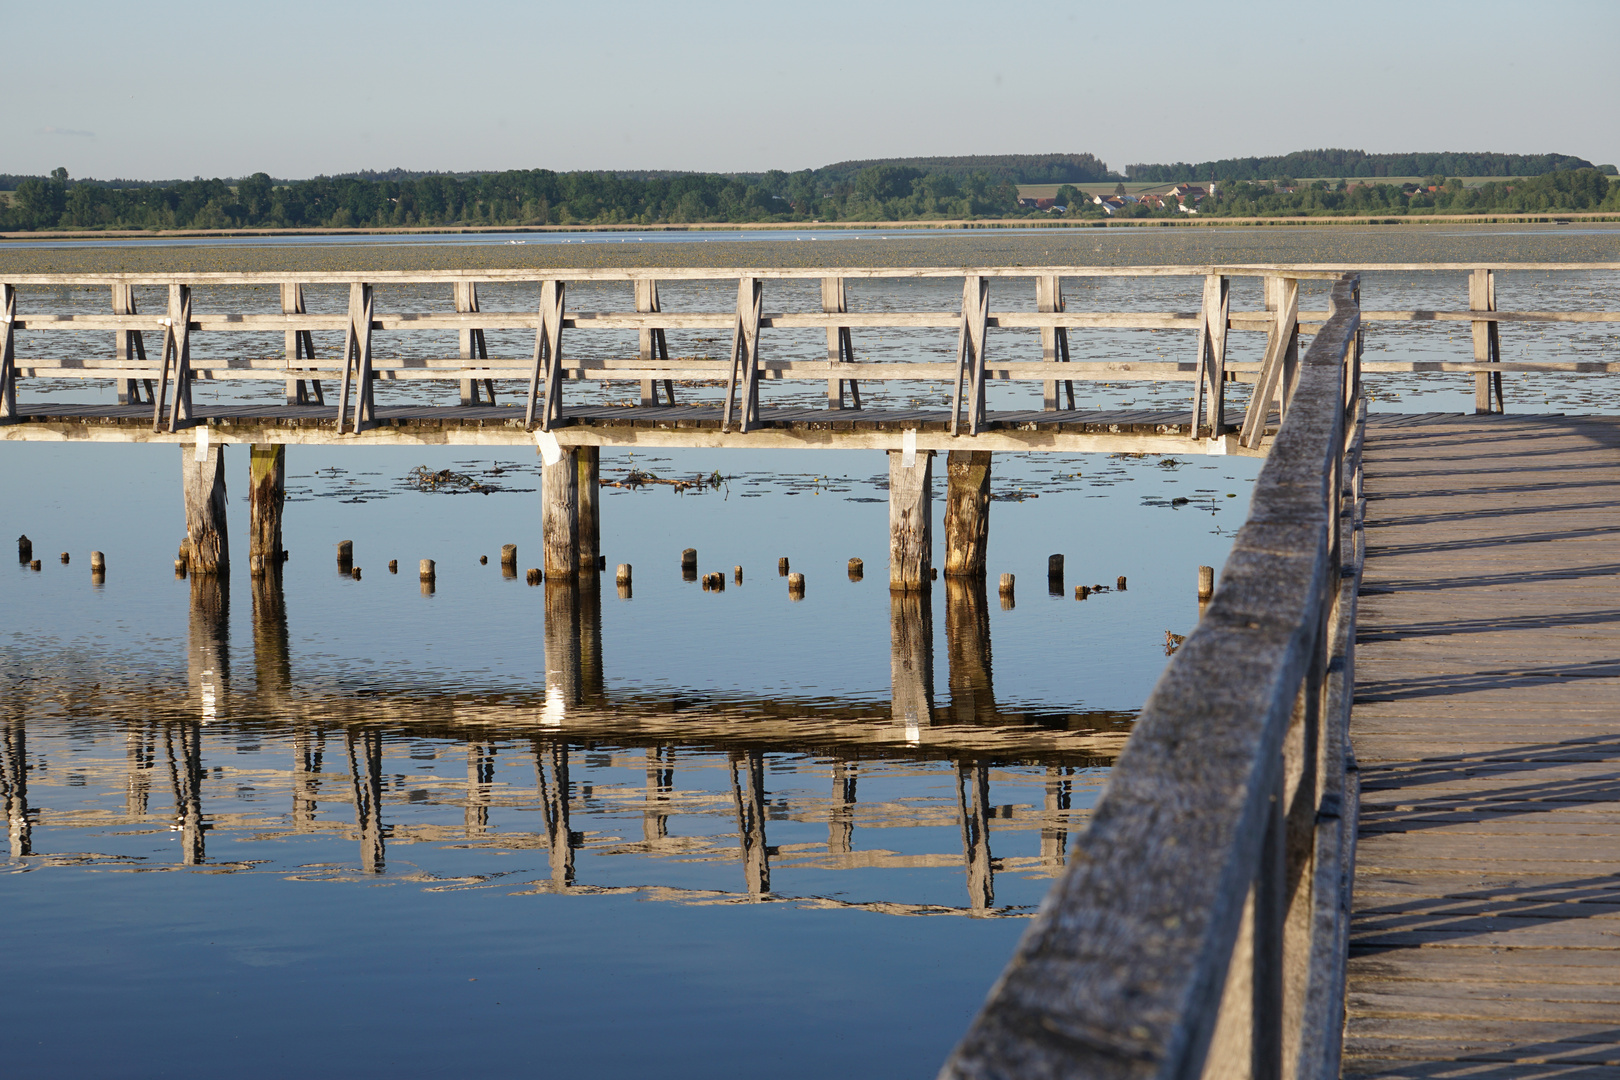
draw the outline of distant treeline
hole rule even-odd
[[[732,174],[516,171],[493,173],[371,173],[280,182],[261,172],[233,182],[221,179],[141,183],[70,179],[64,168],[47,177],[15,177],[10,204],[0,204],[0,229],[195,229],[448,226],[610,225],[927,220],[1048,215],[1056,209],[1019,204],[1017,183],[1058,171],[1102,169],[1088,154],[852,162],[794,173]],[[1319,181],[1304,186],[1286,178],[1250,180],[1217,172],[1217,195],[1185,206],[1207,216],[1620,210],[1620,182],[1594,167],[1566,168],[1575,159],[1560,155],[1504,160],[1521,165],[1549,165],[1541,175],[1469,188],[1445,175],[1476,175],[1485,155],[1454,155],[1468,170],[1433,176],[1422,185]],[[1104,209],[1094,198],[1124,189],[1105,170],[1099,187],[1097,180],[1064,180],[1054,201],[1072,216],[1150,216],[1179,213],[1182,205],[1174,198],[1123,201]],[[1384,156],[1405,166],[1442,155]],[[1309,155],[1274,159],[1298,162]]]
[[[279,183],[263,172],[231,183],[221,179],[184,181],[159,187],[121,188],[72,180],[60,169],[49,178],[26,178],[17,184],[10,205],[0,210],[0,228],[26,230],[57,227],[80,228],[196,229],[479,225],[502,226],[596,224],[644,225],[673,223],[868,220],[1002,216],[1019,212],[1016,182],[980,172],[964,177],[895,165],[873,165],[844,180],[829,180],[810,170],[791,174],[775,171],[753,179],[709,174],[676,174],[642,179],[611,173],[522,170],[467,176],[441,174],[401,180],[335,176]]]
[[[1490,181],[1473,188],[1458,180],[1435,176],[1422,183],[1399,184],[1342,180],[1336,183],[1322,180],[1292,186],[1284,183],[1243,181],[1216,184],[1216,193],[1195,203],[1199,216],[1238,217],[1378,216],[1416,214],[1551,213],[1589,211],[1620,211],[1620,181],[1597,169],[1588,168],[1504,181]],[[1058,191],[1057,200],[1078,207],[1067,216],[1144,218],[1180,216],[1182,204],[1171,198],[1120,197],[1112,213],[1082,197],[1083,193],[1067,187]]]
[[[1591,161],[1563,154],[1517,155],[1494,153],[1441,153],[1371,154],[1357,150],[1326,149],[1291,153],[1283,156],[1236,158],[1192,164],[1133,164],[1125,170],[1133,181],[1152,183],[1198,182],[1211,180],[1242,181],[1273,180],[1290,177],[1337,178],[1424,177],[1434,175],[1468,177],[1535,176],[1555,171],[1594,168]],[[1613,175],[1614,166],[1604,166],[1604,170]]]
[[[1018,184],[1037,184],[1090,183],[1121,180],[1126,178],[1109,170],[1104,163],[1091,154],[999,155],[875,159],[838,162],[815,171],[819,179],[829,183],[852,180],[857,174],[876,166],[891,166],[905,168],[928,174],[944,174],[963,180],[981,173],[998,180],[1008,180]]]

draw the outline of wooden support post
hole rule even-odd
[[[115,335],[115,358],[122,363],[137,362],[144,364],[146,360],[142,331],[116,330]],[[133,293],[133,287],[127,284],[113,284],[111,288],[112,311],[116,315],[134,315],[138,313]],[[119,379],[115,381],[118,404],[141,404],[141,381],[134,379]],[[145,383],[147,390],[147,404],[152,402],[152,380],[146,379]]]
[[[1036,278],[1037,310],[1043,313],[1057,313],[1066,310],[1059,276],[1050,275]],[[1067,327],[1041,327],[1042,361],[1048,363],[1069,362]],[[1043,410],[1055,411],[1059,408],[1058,381],[1054,379],[1043,381]],[[1067,407],[1072,411],[1075,407],[1073,380],[1064,380],[1063,385],[1067,393]]]
[[[947,499],[944,519],[946,550],[945,573],[947,577],[960,576],[984,578],[990,504],[991,451],[950,451],[947,460]]]
[[[594,575],[600,572],[600,446],[580,446],[575,449],[578,476],[577,489],[578,519],[578,559],[580,571]]]
[[[373,286],[355,281],[351,286],[343,372],[340,388],[338,418],[338,433],[342,434],[352,425],[352,433],[359,434],[374,417],[371,337],[373,317]],[[356,392],[353,416],[347,416],[351,378]]]
[[[829,364],[854,363],[851,329],[846,326],[827,326],[827,358]],[[822,311],[826,313],[848,313],[848,306],[845,280],[839,277],[821,278]],[[828,380],[828,409],[840,409],[844,408],[844,388],[847,383],[851,391],[853,408],[861,409],[859,385],[857,381],[833,377]]]
[[[643,364],[649,366],[660,361],[667,363],[670,357],[664,328],[643,327],[639,331],[639,358]],[[643,313],[656,313],[661,310],[657,280],[651,279],[638,279],[634,282],[636,311]],[[641,379],[641,405],[647,406],[660,404],[657,379]],[[664,404],[669,405],[675,404],[672,378],[663,380]]]
[[[933,623],[931,611],[931,591],[926,586],[917,590],[891,592],[891,654],[892,716],[895,721],[908,729],[926,727],[932,723],[934,709],[933,686]]]
[[[1505,413],[1501,372],[1477,372],[1475,378],[1476,399],[1475,414]],[[1500,363],[1499,323],[1493,320],[1476,320],[1471,323],[1474,349],[1475,363]],[[1469,278],[1469,305],[1471,311],[1497,311],[1494,270],[1486,268],[1476,268]]]
[[[1206,427],[1210,438],[1220,438],[1225,425],[1224,402],[1226,344],[1230,307],[1230,280],[1222,275],[1208,275],[1205,279],[1198,337],[1197,362],[1191,423],[1192,438],[1199,438]]]
[[[533,430],[538,404],[541,430],[549,431],[554,423],[562,418],[562,363],[561,334],[566,294],[565,283],[557,280],[542,281],[538,309],[538,321],[524,426]],[[545,387],[544,403],[538,401],[542,379]]]
[[[488,361],[488,352],[484,329],[480,328],[460,329],[458,335],[461,359],[466,367],[474,367],[474,361]],[[480,311],[476,281],[458,281],[453,284],[455,309],[459,313],[475,313]],[[463,406],[480,405],[479,379],[469,378],[460,379],[460,401]],[[496,404],[492,379],[483,379],[483,387],[490,405]]]
[[[296,378],[296,374],[315,361],[315,352],[312,331],[289,329],[283,334],[288,374],[286,382],[286,400],[288,405],[325,404],[320,379]],[[292,315],[307,314],[301,283],[282,283],[280,287],[282,313]]]
[[[576,447],[563,447],[556,461],[542,464],[542,501],[543,561],[544,573],[547,580],[572,579],[577,575],[580,560],[579,467]]]
[[[187,531],[187,569],[193,575],[225,574],[229,565],[227,521],[227,498],[222,444],[198,444],[197,448],[187,444],[181,447],[183,492]]]
[[[933,451],[891,451],[889,457],[890,549],[889,553],[890,589],[896,591],[915,591],[927,588],[930,580],[931,554],[931,467]]]
[[[282,556],[282,520],[285,497],[285,444],[258,445],[250,445],[250,567],[255,576],[280,568]]]
[[[734,324],[730,355],[730,367],[722,419],[722,431],[729,432],[739,376],[743,379],[740,430],[746,433],[758,419],[759,397],[758,341],[762,309],[762,280],[743,276],[739,280],[736,318]]]
[[[976,436],[983,422],[985,402],[985,374],[984,357],[988,316],[989,278],[969,274],[965,278],[957,352],[957,368],[952,399],[950,435],[959,435],[964,394],[968,411],[968,433]]]
[[[168,420],[168,432],[176,432],[181,420],[190,420],[193,415],[189,342],[191,307],[191,294],[189,286],[171,283],[163,340],[163,366],[158,398],[154,404],[154,431],[163,431],[163,415],[168,396],[170,370],[174,371],[174,397]]]
[[[949,714],[950,722],[958,724],[995,723],[998,719],[993,687],[989,611],[985,579],[981,574],[978,578],[947,577],[945,584],[946,596],[945,626],[950,697]]]
[[[1287,371],[1290,355],[1296,370],[1298,365],[1298,281],[1294,279],[1267,277],[1267,309],[1273,313],[1265,356],[1246,409],[1240,441],[1244,447],[1257,447],[1264,435],[1271,407],[1276,402],[1285,408],[1288,394]]]
[[[0,283],[0,423],[14,422],[17,416],[15,346],[14,324],[16,319],[17,297],[15,286]]]

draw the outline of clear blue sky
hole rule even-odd
[[[75,176],[158,178],[241,175],[260,170],[291,178],[359,169],[654,168],[727,171],[807,168],[851,157],[1091,151],[1112,166],[1337,147],[1382,151],[1443,150],[1572,153],[1600,163],[1619,161],[1620,2],[1577,0],[1541,7],[1518,2],[1170,2],[969,4],[953,2],[685,3],[307,2],[133,4],[127,1],[6,6],[0,82],[0,172],[40,173],[62,164]]]

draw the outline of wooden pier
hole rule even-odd
[[[1358,621],[1357,686],[1350,733],[1361,776],[1362,804],[1350,949],[1345,1075],[1419,1077],[1620,1076],[1620,557],[1620,419],[1552,417],[1460,417],[1451,415],[1370,424],[1366,440],[1367,553]]]
[[[577,583],[599,573],[598,463],[601,446],[886,449],[890,467],[890,581],[896,682],[889,727],[905,737],[927,711],[933,457],[946,452],[945,576],[983,585],[990,463],[995,450],[1265,454],[1246,522],[1206,610],[1147,701],[1068,869],[942,1075],[953,1078],[1052,1077],[1296,1080],[1358,1075],[1451,1076],[1613,1075],[1620,1068],[1615,919],[1620,908],[1614,734],[1620,687],[1610,628],[1620,620],[1611,544],[1620,531],[1615,427],[1600,421],[1504,417],[1503,372],[1620,373],[1620,361],[1506,361],[1503,326],[1620,322],[1620,312],[1499,309],[1498,271],[1620,271],[1609,264],[1476,265],[471,272],[413,275],[48,275],[0,285],[0,440],[180,443],[192,570],[206,578],[226,568],[222,447],[254,446],[253,567],[273,567],[286,444],[535,446],[542,455],[549,701],[578,698]],[[1450,371],[1473,378],[1475,418],[1366,418],[1364,375]],[[1202,305],[1192,312],[1075,312],[1063,300],[1065,277],[1201,278]],[[1457,322],[1471,326],[1472,359],[1366,362],[1367,327],[1380,322]],[[1466,308],[1362,310],[1358,270],[1460,274]],[[961,307],[948,311],[857,311],[849,282],[883,277],[960,279]],[[1104,413],[1074,408],[1073,381],[1186,382],[1187,409]],[[1070,334],[1123,329],[1188,334],[1181,360],[1071,361]],[[861,332],[956,331],[955,362],[860,362]],[[656,279],[735,279],[735,309],[665,312]],[[120,405],[42,404],[17,393],[30,379],[117,379]],[[948,409],[863,408],[859,386],[885,380],[947,383]],[[21,356],[17,333],[113,331],[116,355]],[[284,382],[285,401],[203,405],[191,385],[207,378]],[[461,354],[378,356],[372,332],[456,330]],[[454,311],[392,313],[378,308],[377,284],[449,285]],[[32,310],[18,299],[63,286],[110,287],[113,314]],[[392,379],[458,381],[460,405],[390,405],[375,394]],[[191,355],[207,334],[284,333],[285,355]],[[565,357],[565,343],[584,330],[635,331],[636,357]],[[203,310],[205,289],[273,285],[281,311]],[[729,358],[672,356],[665,332],[687,327],[730,332]],[[826,408],[784,408],[761,397],[761,383],[781,379],[826,381]],[[571,312],[567,283],[622,282],[629,305],[620,312]],[[1006,379],[1042,383],[1041,410],[989,410],[985,386]],[[639,405],[571,401],[570,382],[639,381]],[[770,341],[778,330],[825,333],[825,358],[772,359]],[[479,282],[534,287],[532,312],[484,311]],[[769,285],[819,278],[818,310],[772,310]],[[488,332],[532,331],[528,359],[492,359]],[[347,308],[311,314],[304,284],[345,285]],[[1266,335],[1260,361],[1229,362],[1226,343],[1240,331]],[[1001,358],[1003,331],[1038,331],[1039,356]],[[1263,309],[1233,310],[1231,282],[1263,279]],[[1025,311],[992,309],[1010,279],[1035,285]],[[721,402],[675,400],[680,380],[723,386]],[[1302,282],[1330,282],[1327,310],[1301,309]],[[137,291],[165,290],[164,316],[136,314]],[[317,359],[315,333],[342,335],[337,355]],[[493,404],[498,381],[522,386],[516,406]],[[1225,400],[1234,383],[1253,384],[1240,416]]]

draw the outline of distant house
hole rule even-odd
[[[1173,198],[1184,204],[1190,202],[1194,204],[1202,201],[1210,193],[1202,186],[1181,183],[1174,186],[1170,191],[1165,194],[1164,198],[1168,199]]]
[[[1126,204],[1125,199],[1118,196],[1099,196],[1093,196],[1093,203],[1102,208],[1104,212],[1111,215],[1118,211],[1123,210]]]

